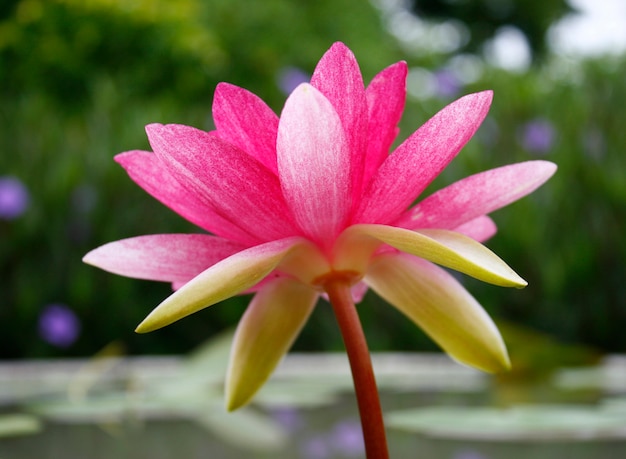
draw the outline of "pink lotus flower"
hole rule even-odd
[[[496,285],[522,287],[527,283],[482,243],[496,232],[495,223],[486,215],[530,193],[548,179],[557,167],[547,161],[531,161],[490,170],[454,183],[410,207],[429,183],[444,169],[476,131],[486,115],[493,97],[490,91],[467,95],[443,109],[389,154],[405,102],[406,63],[399,62],[381,71],[365,89],[357,62],[348,47],[337,42],[320,60],[309,84],[301,84],[289,95],[279,119],[260,98],[241,88],[227,84],[218,85],[212,105],[216,131],[206,132],[188,126],[152,124],[145,129],[154,152],[130,151],[115,157],[133,179],[154,197],[210,234],[147,235],[109,243],[85,255],[85,262],[124,276],[171,282],[176,290],[137,327],[138,332],[150,332],[237,294],[254,292],[254,297],[239,324],[233,345],[226,387],[228,408],[234,409],[248,402],[287,352],[329,283],[339,280],[350,285],[356,300],[369,287],[425,330],[446,352],[459,361],[491,373],[509,367],[509,359],[499,331],[477,301],[439,264]]]

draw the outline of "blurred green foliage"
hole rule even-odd
[[[82,264],[81,258],[88,250],[110,241],[141,234],[197,231],[191,225],[149,197],[130,180],[112,158],[119,151],[148,148],[143,126],[152,122],[173,122],[211,129],[211,94],[218,81],[229,81],[258,93],[279,113],[285,96],[276,82],[281,70],[293,66],[309,73],[332,41],[343,40],[354,50],[367,82],[379,69],[406,57],[384,28],[375,8],[356,0],[238,2],[229,0],[167,2],[163,0],[23,0],[5,4],[0,11],[0,174],[18,177],[32,194],[29,208],[18,220],[0,220],[0,358],[93,354],[112,341],[124,343],[130,353],[173,353],[187,351],[226,326],[236,323],[249,298],[234,298],[157,332],[136,336],[133,327],[171,291],[167,285],[118,277]],[[626,214],[626,160],[624,156],[626,108],[625,58],[546,66],[520,75],[487,68],[478,80],[460,90],[464,93],[492,87],[496,93],[490,116],[477,135],[429,191],[481,170],[541,156],[559,164],[558,174],[538,192],[493,215],[501,230],[488,245],[530,282],[523,291],[506,290],[463,278],[469,289],[492,314],[547,332],[567,342],[581,342],[608,351],[626,351],[626,337],[619,326],[626,322],[626,248],[623,221]],[[404,350],[435,349],[421,331],[370,293],[359,309],[373,350]],[[77,342],[68,349],[56,349],[39,338],[37,320],[48,303],[67,303],[79,316],[83,330]],[[295,347],[316,350],[341,349],[341,339],[328,305],[321,302]],[[404,138],[452,99],[443,96],[408,101],[400,138]],[[520,138],[524,123],[541,117],[554,128],[554,142],[548,152],[538,153],[525,149]],[[438,56],[411,56],[410,66],[443,64]]]

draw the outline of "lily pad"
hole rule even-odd
[[[267,416],[250,409],[243,409],[230,413],[225,412],[223,408],[215,407],[196,417],[196,422],[211,431],[223,440],[244,449],[255,451],[272,451],[279,450],[285,446],[288,440],[285,430],[276,422]]]
[[[6,414],[1,416],[0,417],[0,438],[23,435],[35,434],[41,430],[41,424],[37,417],[24,414]]]
[[[626,411],[608,409],[604,406],[527,405],[508,408],[468,407],[435,407],[392,412],[387,415],[387,426],[433,437],[455,439],[494,441],[581,441],[615,439],[626,439]]]

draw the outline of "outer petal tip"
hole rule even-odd
[[[107,249],[116,243],[109,243],[102,246],[93,249],[83,256],[82,261],[83,263],[111,272],[115,272],[110,265],[111,258],[114,258]]]
[[[499,340],[493,344],[494,350],[488,354],[478,354],[472,359],[462,360],[456,358],[453,354],[451,357],[461,363],[477,369],[484,372],[492,374],[501,373],[511,370],[511,363],[506,349]]]
[[[163,124],[157,123],[151,123],[145,126],[145,131],[148,136],[149,139],[151,135],[156,134],[160,131],[165,127]]]
[[[493,94],[494,96],[493,90],[485,90],[474,94],[477,96],[479,96],[485,99],[486,101],[487,99],[490,104],[493,99]]]
[[[526,281],[520,277],[521,276],[516,275],[519,280],[517,285],[514,285],[514,287],[520,289],[524,288],[528,285],[527,281]]]
[[[542,164],[543,172],[546,178],[545,181],[549,178],[556,172],[558,168],[557,164],[554,163],[549,161],[541,160],[537,160],[537,164],[538,163]]]
[[[153,331],[143,324],[145,324],[145,320],[144,320],[134,329],[135,333],[142,334],[150,332],[151,331]]]
[[[163,327],[178,319],[168,320],[164,320],[159,316],[162,314],[154,314],[155,311],[153,311],[136,327],[135,332],[141,334],[148,333],[159,329]],[[182,316],[178,318],[185,317]]]
[[[227,395],[226,398],[225,404],[225,408],[227,412],[231,412],[235,411],[243,406],[244,406],[245,402],[241,402],[232,398]]]
[[[83,256],[82,261],[82,262],[86,264],[92,265],[94,264],[92,258],[92,256],[93,250]]]

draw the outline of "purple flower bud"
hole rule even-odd
[[[271,411],[272,416],[281,426],[289,431],[293,432],[299,430],[303,425],[304,421],[302,416],[298,410],[294,408],[282,407]]]
[[[449,70],[444,68],[435,72],[436,91],[438,96],[442,98],[453,98],[458,95],[462,87],[461,83],[455,74]]]
[[[284,94],[288,95],[299,85],[310,81],[310,76],[299,68],[291,67],[286,67],[279,71],[277,78],[277,82],[278,86]]]
[[[555,130],[551,122],[545,119],[535,119],[525,124],[521,129],[521,143],[524,149],[530,152],[539,153],[547,153],[553,146],[555,138]]]
[[[336,450],[347,457],[359,457],[363,455],[365,451],[363,436],[360,423],[353,421],[343,421],[338,423],[334,426],[332,434],[333,444]]]
[[[42,339],[47,342],[57,347],[64,348],[68,347],[75,342],[79,335],[80,331],[80,324],[79,320],[73,311],[65,305],[61,304],[50,304],[45,307],[41,313],[39,319],[39,332]]]
[[[302,452],[304,457],[308,459],[326,459],[330,457],[332,453],[327,439],[322,436],[317,436],[309,439],[305,442],[302,448]]]
[[[12,220],[22,215],[26,210],[30,200],[28,191],[19,179],[9,176],[0,177],[0,219]]]

